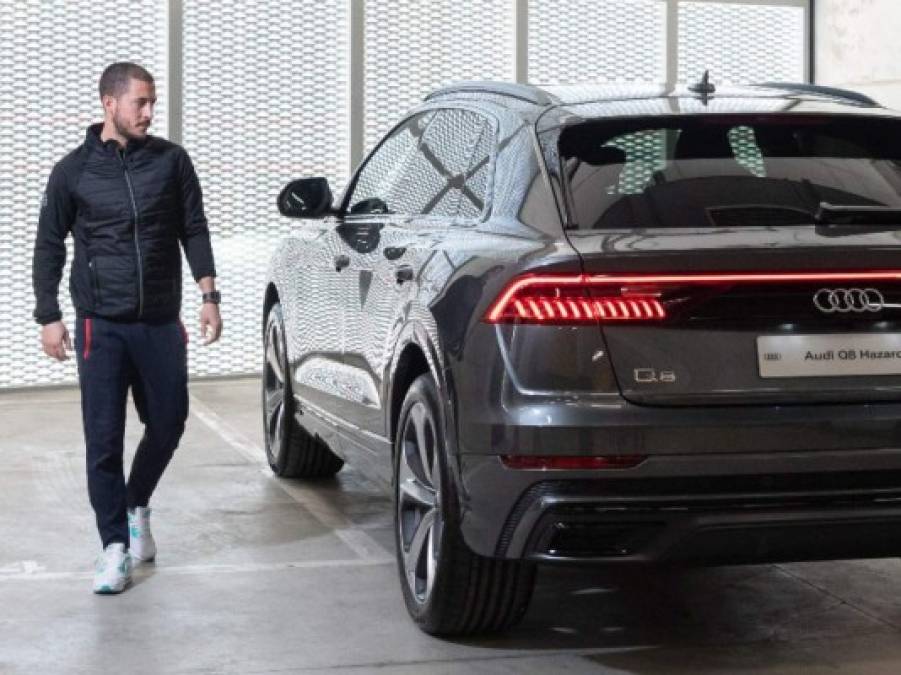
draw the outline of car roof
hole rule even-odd
[[[901,116],[898,112],[888,110],[866,95],[851,90],[800,83],[768,83],[739,86],[718,86],[713,93],[700,93],[694,88],[683,85],[672,86],[649,83],[614,83],[541,86],[505,82],[469,81],[455,83],[434,91],[425,97],[426,103],[465,101],[471,104],[480,102],[505,108],[531,122],[541,121],[541,127],[551,127],[594,118],[658,115],[737,113],[805,112],[840,113]]]

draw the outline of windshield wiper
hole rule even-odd
[[[901,207],[873,206],[845,205],[837,205],[826,202],[820,202],[819,208],[814,215],[815,222],[819,225],[846,225],[879,226],[891,225],[897,228],[901,226]]]

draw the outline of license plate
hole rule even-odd
[[[880,334],[848,334],[759,336],[757,342],[759,373],[762,378],[856,376],[871,375],[901,375],[901,333]]]

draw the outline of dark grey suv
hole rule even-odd
[[[646,564],[653,563],[737,563],[884,556],[901,554],[901,161],[901,118],[854,92],[786,84],[714,91],[708,86],[672,90],[649,86],[600,86],[541,89],[525,85],[466,83],[436,91],[399,123],[363,162],[336,206],[324,178],[289,183],[277,200],[282,214],[302,218],[273,257],[264,304],[264,419],[269,462],[279,476],[332,476],[346,459],[391,487],[394,494],[397,556],[403,594],[411,616],[428,633],[453,634],[502,629],[521,619],[530,598],[536,563]]]

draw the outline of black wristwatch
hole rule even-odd
[[[219,305],[221,300],[221,295],[219,291],[210,291],[202,294],[202,303],[210,303],[214,304]]]

